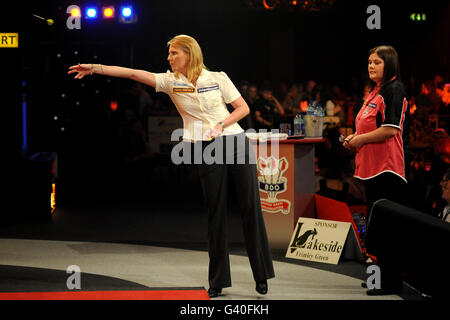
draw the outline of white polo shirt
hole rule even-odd
[[[197,81],[197,86],[194,86],[184,75],[180,73],[179,78],[175,78],[174,72],[158,73],[154,74],[156,82],[156,92],[163,92],[167,93],[175,105],[183,120],[183,124],[184,130],[183,139],[187,141],[209,140],[206,136],[207,132],[230,115],[226,105],[238,99],[241,95],[229,78],[224,72],[213,72],[203,69]],[[245,131],[236,123],[225,128],[222,135],[231,135],[241,133]]]

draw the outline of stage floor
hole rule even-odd
[[[123,204],[95,205],[57,208],[51,222],[40,222],[23,219],[0,227],[0,269],[9,271],[0,276],[0,292],[45,290],[50,291],[65,290],[65,282],[69,274],[64,273],[70,265],[79,266],[81,273],[81,290],[102,290],[106,288],[116,290],[168,288],[208,288],[207,274],[208,270],[208,258],[206,238],[206,214],[200,205],[185,206],[182,202],[168,204],[163,201],[150,206]],[[365,265],[355,261],[342,260],[338,265],[331,265],[284,258],[285,252],[273,251],[276,278],[268,280],[269,293],[263,296],[257,293],[245,249],[239,215],[231,213],[228,218],[232,287],[223,289],[223,295],[216,299],[243,300],[265,299],[276,300],[401,300],[420,299],[420,294],[409,288],[400,296],[394,295],[369,298],[360,283],[367,277]],[[30,268],[38,268],[52,271],[59,270],[59,277],[34,279]],[[103,277],[109,281],[96,281],[95,276]]]
[[[125,280],[122,285],[123,290],[130,290],[130,282],[149,288],[183,288],[208,287],[207,278],[208,255],[206,251],[188,250],[164,247],[111,243],[17,239],[0,239],[0,255],[2,265],[28,267],[66,271],[70,265],[79,266],[81,273],[81,290],[103,290],[102,284],[91,277],[84,278],[84,273]],[[237,299],[316,300],[340,299],[339,300],[381,299],[398,300],[400,296],[368,297],[361,285],[361,280],[356,278],[332,272],[285,262],[274,261],[276,278],[269,280],[269,292],[265,297],[256,292],[247,256],[231,255],[230,259],[232,271],[233,286],[223,290],[223,295],[217,299]],[[0,291],[18,291],[13,285],[1,275]],[[32,291],[35,280],[28,278],[30,288],[22,281],[16,285],[24,291]],[[56,290],[55,281],[51,276],[48,280],[48,291]],[[40,290],[45,289],[45,281],[41,279]],[[63,277],[59,287],[64,290],[65,282]],[[23,272],[23,268],[17,268],[18,273]],[[115,289],[120,288],[122,284],[118,283]],[[96,289],[95,282],[101,287]],[[65,274],[67,278],[72,274]]]

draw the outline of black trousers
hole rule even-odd
[[[215,288],[231,287],[231,280],[228,241],[227,234],[227,207],[229,198],[236,199],[241,215],[247,252],[255,281],[262,281],[274,277],[273,263],[262,213],[258,185],[256,163],[254,157],[254,152],[246,136],[242,134],[230,136],[222,136],[211,142],[198,142],[190,146],[192,156],[197,146],[196,163],[199,163],[199,150],[203,152],[202,163],[196,164],[208,212],[208,248],[210,261],[208,278],[210,287]],[[236,197],[231,197],[230,192],[234,192]]]
[[[373,254],[377,257],[377,264],[380,268],[381,274],[381,288],[386,289],[397,289],[401,287],[402,279],[402,270],[399,263],[397,254],[389,247],[395,239],[385,239],[380,232],[381,229],[375,226],[371,221],[371,210],[374,203],[381,199],[387,199],[404,205],[406,201],[406,182],[395,174],[391,173],[383,173],[376,177],[364,181],[366,196],[368,215],[367,219],[368,223],[366,239],[366,245],[368,253]],[[386,223],[395,223],[389,221]]]
[[[406,196],[406,182],[401,178],[393,173],[385,172],[376,177],[364,181],[365,191],[366,195],[367,213],[367,221],[371,220],[370,219],[370,214],[373,204],[377,201],[381,199],[387,199],[398,203],[405,204]]]

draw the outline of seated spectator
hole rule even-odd
[[[288,91],[286,96],[282,104],[286,114],[289,115],[294,115],[301,111],[300,108],[300,101],[302,100],[302,96],[300,92],[299,88],[297,84],[292,84]]]
[[[248,92],[248,96],[246,101],[251,111],[254,108],[256,101],[260,99],[260,98],[258,94],[258,89],[256,85],[252,84],[249,87]]]
[[[450,178],[450,168],[448,168],[441,180],[440,183],[442,191],[442,199],[445,200],[446,204],[447,204],[438,216],[442,221],[446,222],[450,222],[450,186],[448,182]]]
[[[313,80],[309,80],[306,82],[306,86],[305,99],[309,101],[314,99],[313,94],[312,96],[312,92],[313,88],[318,84]]]
[[[345,171],[349,171],[351,154],[347,149],[343,148],[339,142],[339,137],[340,133],[338,127],[333,127],[324,132],[325,143],[317,146],[317,154],[319,163],[319,167],[323,172],[323,178],[318,181],[318,185],[316,189],[317,194],[349,204],[362,204],[364,201],[363,189],[355,183],[355,179],[346,177]]]
[[[286,82],[282,81],[277,85],[276,91],[275,89],[273,93],[280,101],[284,101],[288,92],[289,88],[288,84]]]
[[[246,101],[248,97],[249,87],[250,85],[248,81],[244,80],[242,80],[239,85],[239,90],[242,96]]]
[[[272,94],[272,90],[269,86],[265,86],[262,91],[262,95],[260,99],[255,102],[254,116],[255,118],[255,129],[265,129],[269,130],[278,126],[277,119],[279,116],[283,116],[285,113],[283,108],[279,102]]]
[[[424,201],[424,212],[430,212],[433,216],[437,216],[447,204],[442,198],[441,193],[442,189],[440,184],[439,184],[450,164],[450,138],[444,129],[438,129],[433,132],[431,141],[432,151],[431,165],[428,173],[427,190]]]

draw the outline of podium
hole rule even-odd
[[[268,236],[270,247],[274,249],[287,249],[295,226],[299,217],[315,218],[315,144],[325,142],[324,138],[305,138],[303,139],[272,140],[262,141],[249,139],[255,151],[258,173],[258,179],[262,210]]]

